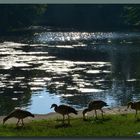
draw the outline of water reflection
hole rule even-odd
[[[13,35],[12,39],[7,37],[4,42],[0,42],[0,111],[1,109],[0,115],[6,114],[14,108],[19,106],[35,113],[41,113],[41,114],[50,112],[50,106],[53,102],[58,104],[63,103],[71,105],[79,109],[84,108],[91,99],[101,99],[107,102],[111,106],[115,106],[126,105],[127,102],[131,100],[138,100],[140,96],[140,66],[139,62],[140,54],[139,41],[140,33],[100,33],[72,32],[45,32],[43,33],[33,33],[30,37],[20,36],[18,37]]]
[[[53,105],[54,101],[56,104],[60,104],[60,101],[58,97],[54,95],[50,95],[48,91],[44,90],[40,92],[35,92],[37,93],[33,94],[31,100],[32,104],[28,106],[27,110],[31,110],[29,111],[38,113],[42,114],[45,114],[49,112],[51,112],[54,110],[50,109],[52,103]]]

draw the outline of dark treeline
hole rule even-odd
[[[97,31],[104,30],[119,30],[128,29],[139,28],[140,22],[140,5],[136,5],[108,4],[74,4],[68,5],[62,4],[64,5],[48,5],[48,8],[45,14],[46,19],[44,21],[45,25],[48,25],[60,27],[70,27],[78,29],[89,30],[99,30]]]
[[[43,14],[46,10],[47,9],[47,5],[33,5],[27,4],[29,5],[21,4],[1,4],[0,7],[0,33],[4,33],[3,32],[19,28],[23,28],[31,25],[36,25],[41,18]]]
[[[82,30],[120,30],[131,29],[135,28],[139,29],[140,25],[140,5],[133,5],[111,4],[58,4],[38,5],[26,5],[16,4],[8,5],[10,4],[6,5],[0,5],[0,31],[3,32],[8,30],[12,30],[17,28],[21,28],[33,25],[42,25],[55,27],[66,28],[72,28]]]
[[[49,25],[51,25],[61,27],[72,27],[78,29],[86,29],[93,30],[98,29],[96,30],[103,29],[115,28],[117,27],[124,26],[121,15],[122,15],[124,6],[122,5],[96,5],[98,4],[92,5],[88,4],[88,5],[83,4],[79,5],[49,5],[47,11],[45,15],[47,18],[44,22]]]

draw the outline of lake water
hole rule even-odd
[[[7,36],[0,36],[0,43],[0,115],[5,115],[17,107],[23,108],[32,112],[32,113],[45,114],[53,111],[50,107],[52,103],[61,104],[68,104],[78,109],[82,109],[86,107],[89,101],[96,99],[101,99],[108,103],[110,107],[117,107],[122,105],[126,105],[128,101],[135,101],[140,99],[140,32],[72,32],[50,31],[52,30],[38,32],[37,30],[32,30],[32,32],[25,34],[21,32]]]

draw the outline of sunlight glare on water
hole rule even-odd
[[[69,41],[84,40],[97,39],[99,39],[112,38],[114,34],[112,32],[108,33],[99,32],[95,33],[81,32],[83,33],[79,32],[63,32],[65,33],[59,32],[43,32],[43,33],[35,35],[35,40],[36,38],[38,42],[46,43],[54,41],[60,41],[64,42]]]

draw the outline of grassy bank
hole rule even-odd
[[[103,121],[100,117],[98,120],[89,117],[87,121],[83,121],[82,118],[71,118],[71,126],[62,126],[61,124],[61,120],[51,119],[47,120],[43,120],[33,121],[29,123],[26,123],[24,127],[18,127],[18,128],[13,124],[7,124],[4,126],[0,125],[0,136],[47,136],[52,137],[65,136],[69,136],[67,137],[74,136],[74,137],[78,136],[82,137],[86,136],[138,136],[138,134],[136,133],[140,132],[140,120],[136,119],[138,120],[135,119],[134,114],[121,115],[117,114],[119,115],[106,115]]]

